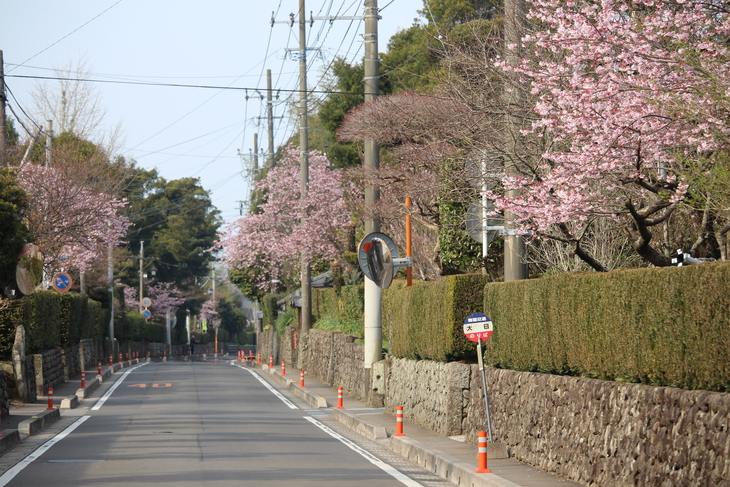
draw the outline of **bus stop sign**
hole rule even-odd
[[[491,337],[493,330],[493,325],[491,320],[485,315],[481,313],[474,313],[476,314],[469,315],[464,322],[464,332],[467,338],[472,341],[475,342],[485,341]]]

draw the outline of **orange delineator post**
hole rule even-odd
[[[487,435],[486,431],[478,431],[478,467],[475,471],[475,473],[491,473],[487,466]]]
[[[259,353],[257,353],[257,363],[260,364],[261,362],[261,354]]]
[[[406,436],[403,432],[403,406],[397,406],[396,411],[396,433],[392,436]]]
[[[337,405],[336,409],[344,409],[343,402],[343,389],[342,387],[338,387],[338,407]]]
[[[285,361],[282,361],[281,366],[281,374],[282,376],[286,376],[286,366]]]
[[[53,402],[53,388],[49,388],[48,391],[48,405],[47,410],[52,410],[54,409]]]
[[[123,361],[123,354],[121,351],[119,354],[119,363],[122,363]]]
[[[300,370],[300,385],[299,383],[300,388],[304,388],[304,371],[302,370]]]
[[[111,353],[109,356],[109,367],[113,367],[113,356]]]
[[[98,366],[97,375],[102,376],[102,362],[100,361],[98,361]]]
[[[82,371],[81,374],[81,389],[85,389],[86,387],[86,375],[85,371]]]
[[[271,354],[269,357],[269,368],[272,369],[273,369],[273,357]]]

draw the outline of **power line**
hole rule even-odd
[[[147,86],[185,88],[239,91],[253,91],[260,90],[262,88],[229,86],[209,85],[182,84],[178,83],[160,83],[131,81],[113,80],[106,80],[87,78],[75,78],[54,76],[16,75],[10,74],[5,77],[45,80],[67,81],[97,83],[113,84]],[[364,94],[361,92],[346,92],[326,90],[319,90],[313,91],[307,90],[312,93],[323,94],[336,94],[351,95],[355,96]],[[281,88],[276,90],[292,94],[300,93],[301,89],[285,89]]]
[[[25,61],[15,66],[13,70],[23,65],[49,49],[62,41],[67,38],[99,17],[119,4],[123,0],[118,0],[118,1],[94,17],[58,40],[34,55],[29,58]]]

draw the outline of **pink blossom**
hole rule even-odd
[[[302,255],[313,260],[320,259],[327,260],[336,258],[341,251],[341,243],[344,230],[350,219],[345,206],[343,195],[345,188],[339,172],[331,168],[325,155],[312,151],[309,156],[309,181],[307,197],[303,205],[300,200],[299,151],[294,147],[288,147],[283,158],[268,173],[265,179],[256,183],[256,190],[266,195],[266,200],[259,208],[260,212],[243,217],[224,227],[215,248],[223,249],[223,259],[231,268],[247,268],[254,267],[266,271],[259,275],[259,287],[266,290],[271,279],[279,279],[288,275],[295,275]],[[305,224],[301,223],[302,215],[306,215]]]

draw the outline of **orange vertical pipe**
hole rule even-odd
[[[406,235],[406,257],[412,257],[412,245],[411,222],[411,217],[410,212],[411,204],[411,200],[410,196],[406,196],[405,205],[408,210],[405,217]],[[407,267],[406,270],[407,286],[412,286],[412,267]]]

